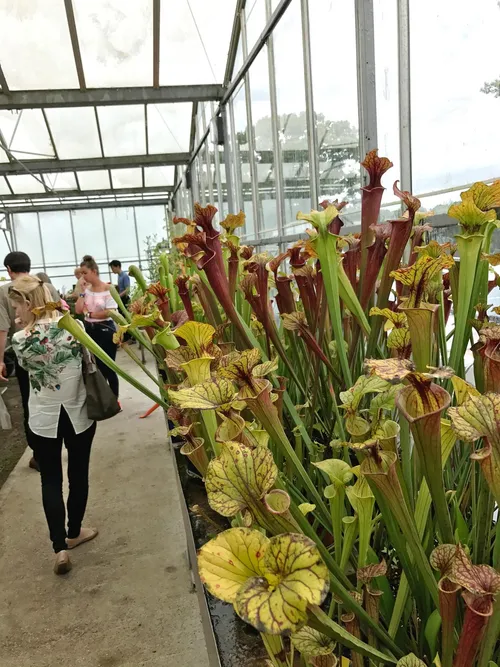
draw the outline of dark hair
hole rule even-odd
[[[80,267],[85,267],[99,274],[99,268],[94,258],[90,255],[85,255],[83,258],[81,264],[80,262]]]
[[[118,260],[111,260],[109,264],[110,267],[116,267],[121,268],[121,262]]]
[[[29,273],[31,269],[31,262],[30,258],[26,253],[19,251],[16,251],[8,253],[4,260],[4,266],[10,268],[12,272],[17,273]]]

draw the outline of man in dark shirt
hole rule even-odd
[[[130,300],[130,279],[127,273],[121,269],[121,262],[118,260],[112,260],[109,264],[111,269],[114,274],[118,275],[118,292],[125,306],[127,306]]]

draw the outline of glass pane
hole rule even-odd
[[[107,256],[106,249],[101,210],[97,209],[90,209],[86,210],[81,210],[71,211],[78,262],[79,263],[85,254],[92,254],[98,263],[102,262],[106,263],[109,261]]]
[[[169,185],[174,185],[174,180],[175,166],[162,166],[160,167],[148,167],[144,168],[145,176],[145,183],[146,187],[164,186]]]
[[[399,127],[399,89],[398,46],[397,0],[374,0],[375,49],[376,81],[377,125],[379,155],[388,157],[395,165],[383,178],[382,183],[386,188],[381,202],[389,202],[394,201],[395,197],[393,193],[392,185],[400,176]],[[414,27],[412,17],[412,32]]]
[[[165,218],[165,210],[164,206],[138,206],[135,208],[140,252],[142,258],[147,258],[148,236],[150,240],[150,244],[155,245],[162,240],[167,238]]]
[[[114,188],[120,188],[141,187],[142,183],[142,175],[141,170],[138,166],[137,168],[113,169],[111,171],[112,182]]]
[[[359,137],[358,122],[356,44],[355,21],[355,5],[354,0],[333,3],[332,0],[315,0],[310,6],[311,46],[314,102],[319,152],[320,196],[333,199],[346,200],[349,204],[344,211],[350,214],[359,209],[360,197]],[[331,62],[331,45],[324,37],[324,23],[343,25],[335,45],[342,57],[333,69]]]
[[[0,110],[0,129],[5,139],[7,145],[19,160],[41,157],[50,158],[55,157],[50,139],[41,109],[14,111]]]
[[[8,180],[15,194],[36,193],[45,192],[45,188],[41,182],[32,176],[27,174],[23,174],[21,175],[12,175],[8,176]],[[36,175],[39,180],[41,175]]]
[[[126,105],[122,106],[114,106],[98,107],[98,113],[105,156],[111,156],[145,154],[146,150],[145,141],[145,122],[144,109],[142,105]]]
[[[55,212],[40,212],[40,223],[46,268],[58,264],[68,264],[72,265],[75,260],[75,256],[71,228],[71,219],[68,211],[59,211]]]
[[[0,62],[10,88],[14,90],[25,89],[45,89],[78,88],[78,83],[64,5],[60,0],[30,0],[22,2],[20,0],[0,3]]]
[[[301,45],[302,39],[300,0],[293,0],[274,31],[274,41],[279,128],[282,148],[282,158],[288,172],[285,176],[285,223],[295,223],[297,212],[310,210],[311,206],[309,179],[308,135],[307,133],[303,76],[304,69],[302,51],[301,47],[291,49],[290,44]]]
[[[110,259],[117,259],[121,261],[132,261],[136,260],[138,253],[133,207],[124,207],[113,209],[103,209],[104,217],[106,225],[106,234]]]
[[[246,15],[246,24],[247,38],[248,52],[250,52],[266,25],[266,0],[250,0],[247,4],[245,9]]]
[[[43,266],[43,258],[40,240],[37,213],[13,214],[13,225],[15,236],[17,249],[27,253],[30,257],[33,265]]]
[[[275,159],[273,143],[269,86],[269,76],[267,46],[265,47],[254,62],[250,72],[250,89],[252,108],[252,118],[254,127],[255,158],[257,165],[259,202],[261,226],[260,234],[264,235],[277,232],[276,190],[275,183]]]
[[[110,189],[109,171],[105,170],[93,170],[91,171],[81,171],[77,172],[78,180],[81,189],[84,190]]]
[[[101,155],[95,112],[92,107],[76,107],[74,108],[61,108],[47,109],[46,113],[55,143],[59,158],[63,159],[96,157]]]
[[[500,134],[498,130],[500,103],[498,97],[498,83],[488,92],[488,83],[498,82],[500,74],[497,43],[500,20],[500,7],[497,2],[482,0],[474,5],[462,0],[444,0],[436,4],[426,0],[419,2],[412,0],[410,8],[412,36],[411,55],[412,109],[412,147],[414,190],[419,193],[461,185],[500,176]],[[425,39],[432,49],[419,48],[418,36],[425,29]]]
[[[152,0],[125,3],[121,0],[73,0],[80,46],[87,85],[91,87],[106,87],[152,85],[153,47],[153,37]]]
[[[185,152],[189,150],[189,145],[192,107],[192,103],[178,103],[176,104],[159,104],[147,105],[148,119],[148,145],[149,153]]]
[[[74,174],[70,172],[63,172],[59,173],[44,173],[43,177],[46,183],[51,189],[56,190],[76,190],[77,188],[76,180]]]
[[[224,75],[236,3],[236,0],[190,0],[189,3],[162,2],[161,11],[160,84],[165,85],[199,84],[206,83],[222,83]]]
[[[10,195],[11,193],[6,181],[4,177],[0,177],[0,195]]]

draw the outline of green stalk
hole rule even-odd
[[[330,571],[330,591],[341,600],[345,608],[355,614],[361,622],[374,631],[379,640],[390,650],[397,655],[402,655],[401,649],[380,625],[375,624],[369,615],[364,609],[348,592],[353,588],[348,579],[335,562],[330,553],[300,510],[293,503],[290,508],[293,517],[303,533],[315,542],[325,563]]]
[[[58,322],[58,327],[67,330],[77,340],[88,349],[98,358],[122,378],[137,389],[155,403],[157,403],[166,410],[170,407],[160,396],[156,395],[136,379],[128,374],[105,353],[102,349],[78,324],[67,312]]]
[[[298,458],[293,448],[288,439],[278,416],[276,409],[271,400],[269,391],[263,390],[258,396],[245,399],[248,407],[255,415],[276,445],[280,447],[293,466],[303,485],[308,491],[318,510],[323,513],[323,517],[329,519],[329,513],[323,500],[300,460]]]
[[[343,517],[344,533],[340,566],[341,570],[345,572],[352,550],[356,536],[358,532],[358,520],[357,516],[347,516]]]
[[[397,664],[397,658],[381,652],[360,640],[334,621],[324,612],[317,606],[311,606],[308,625],[328,636],[334,639],[344,646],[373,660],[377,663],[388,664]],[[399,649],[397,655],[402,655]]]
[[[338,256],[337,247],[337,237],[331,234],[326,225],[321,225],[318,229],[318,236],[316,242],[316,249],[320,261],[329,312],[335,339],[337,342],[337,351],[344,381],[346,387],[351,387],[353,383],[347,354],[343,343],[344,339],[340,309]]]
[[[420,487],[415,508],[415,522],[418,535],[422,542],[432,502],[427,482],[423,480]],[[395,637],[401,622],[404,611],[407,601],[409,590],[408,580],[405,573],[402,574],[393,612],[389,626],[389,633],[391,637]],[[448,421],[443,420],[441,427],[441,435],[442,467],[444,468],[448,460],[456,441],[456,437]]]
[[[448,355],[446,341],[446,325],[445,320],[444,301],[444,297],[443,292],[440,292],[438,296],[439,306],[440,306],[439,310],[438,319],[439,323],[438,336],[439,346],[441,358],[441,365],[444,366],[448,365]]]
[[[149,370],[146,366],[141,360],[135,353],[127,343],[121,347],[123,348],[128,355],[142,370],[161,390],[162,386],[155,375],[149,371]]]
[[[463,365],[463,359],[467,342],[466,330],[471,306],[471,300],[479,256],[484,238],[483,234],[456,235],[460,260],[458,290],[458,302],[454,304],[455,308],[455,328],[450,355],[450,366],[459,374]]]
[[[136,265],[131,265],[128,270],[129,275],[130,275],[135,279],[140,290],[143,294],[147,291],[147,284],[145,279],[140,269]]]
[[[420,539],[414,520],[407,507],[397,474],[395,463],[398,457],[392,452],[380,452],[380,463],[371,458],[365,459],[361,465],[361,472],[366,476],[379,505],[379,500],[381,496],[403,534],[408,549],[413,556],[415,564],[426,587],[436,605],[438,604],[438,590],[436,581]],[[385,514],[381,508],[382,515],[385,519]]]
[[[109,286],[109,291],[111,295],[118,305],[120,311],[127,321],[130,322],[132,318],[131,313],[127,309],[124,304],[114,284]]]
[[[330,498],[329,497],[333,533],[335,549],[335,560],[340,566],[342,551],[342,521],[345,511],[344,501],[345,495],[344,488],[337,484],[334,495]]]

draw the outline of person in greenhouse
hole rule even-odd
[[[75,306],[76,314],[85,314],[85,328],[90,337],[114,360],[116,357],[117,345],[113,340],[113,336],[116,330],[114,322],[109,312],[117,310],[117,304],[109,290],[109,285],[101,280],[99,273],[99,268],[93,257],[89,255],[85,255],[80,265],[82,273],[78,283],[80,290]],[[97,365],[108,382],[114,394],[118,397],[119,389],[118,377],[102,360],[97,359]]]
[[[26,275],[18,278],[10,285],[8,295],[22,329],[13,334],[12,343],[19,365],[28,373],[31,389],[29,397],[29,427],[32,444],[41,475],[43,505],[56,558],[54,568],[55,574],[66,574],[71,568],[68,550],[94,538],[99,532],[94,528],[81,528],[88,497],[89,461],[92,443],[96,430],[96,423],[87,417],[86,394],[82,372],[82,347],[67,331],[58,327],[58,321],[62,316],[59,303],[54,303],[48,286],[35,276]],[[69,497],[67,501],[68,531],[65,526],[66,511],[63,496],[63,479],[61,455],[63,441],[68,452]]]
[[[5,282],[0,287],[0,381],[7,381],[7,370],[4,357],[9,342],[17,329],[15,310],[9,300],[8,292],[11,282]],[[30,384],[27,371],[15,360],[15,374],[18,381],[24,416],[24,428],[28,445],[33,449],[32,435],[28,426],[29,416],[29,408]],[[31,259],[25,252],[15,251],[7,254],[4,259],[4,265],[12,282],[19,277],[29,275],[31,268]],[[47,284],[52,301],[57,302],[59,299],[59,295],[52,284]],[[38,465],[34,456],[30,458],[29,467],[38,471]]]
[[[113,260],[108,264],[114,274],[118,276],[118,292],[125,306],[127,306],[130,300],[130,278],[126,272],[122,270],[121,266],[121,262],[118,260]]]

